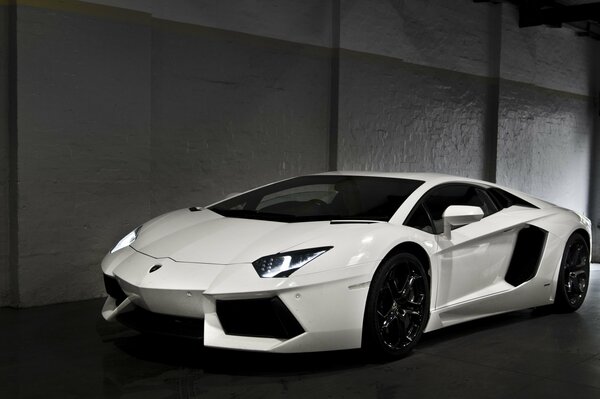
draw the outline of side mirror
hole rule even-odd
[[[442,215],[444,226],[444,234],[449,240],[451,237],[451,228],[454,226],[461,226],[476,222],[483,218],[484,214],[480,207],[472,206],[464,206],[452,205],[447,208]]]

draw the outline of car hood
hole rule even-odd
[[[305,242],[327,234],[338,234],[349,226],[332,224],[328,221],[293,223],[287,223],[239,218],[225,217],[209,210],[193,211],[185,209],[163,215],[145,224],[140,231],[137,240],[131,245],[135,250],[156,258],[170,258],[179,262],[223,264],[246,263],[252,262],[261,257],[296,248]]]

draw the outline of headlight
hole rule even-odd
[[[134,230],[121,239],[110,252],[111,254],[121,249],[130,245],[136,240],[138,233],[142,226],[139,226]]]
[[[264,278],[279,277],[287,277],[300,268],[332,248],[331,246],[329,247],[321,247],[275,254],[273,255],[263,257],[253,262],[253,265],[259,276]]]

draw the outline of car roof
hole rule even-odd
[[[381,172],[359,171],[333,171],[329,172],[320,173],[317,175],[329,175],[352,176],[360,176],[381,177],[405,179],[419,180],[436,185],[441,183],[450,182],[468,182],[481,184],[491,186],[496,186],[495,184],[481,180],[469,178],[454,176],[446,174],[436,173],[399,172]]]

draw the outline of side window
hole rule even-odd
[[[477,187],[465,184],[453,184],[440,187],[431,191],[427,196],[423,204],[425,209],[428,213],[433,223],[434,231],[437,235],[443,232],[443,223],[442,216],[444,211],[451,205],[458,205],[479,206],[483,211],[485,217],[493,213],[497,210],[493,203],[483,190]]]
[[[516,196],[498,188],[492,187],[487,190],[487,193],[492,197],[494,201],[500,209],[508,208],[514,205],[522,206],[526,207],[537,208],[536,206]]]
[[[494,213],[498,212],[498,208],[485,190],[480,188],[476,189],[478,195],[480,198],[482,203],[481,207],[484,213],[484,217],[486,217]]]
[[[433,230],[431,222],[429,216],[425,210],[423,204],[419,204],[415,209],[409,218],[405,223],[405,225],[424,231],[428,233],[433,234]]]

